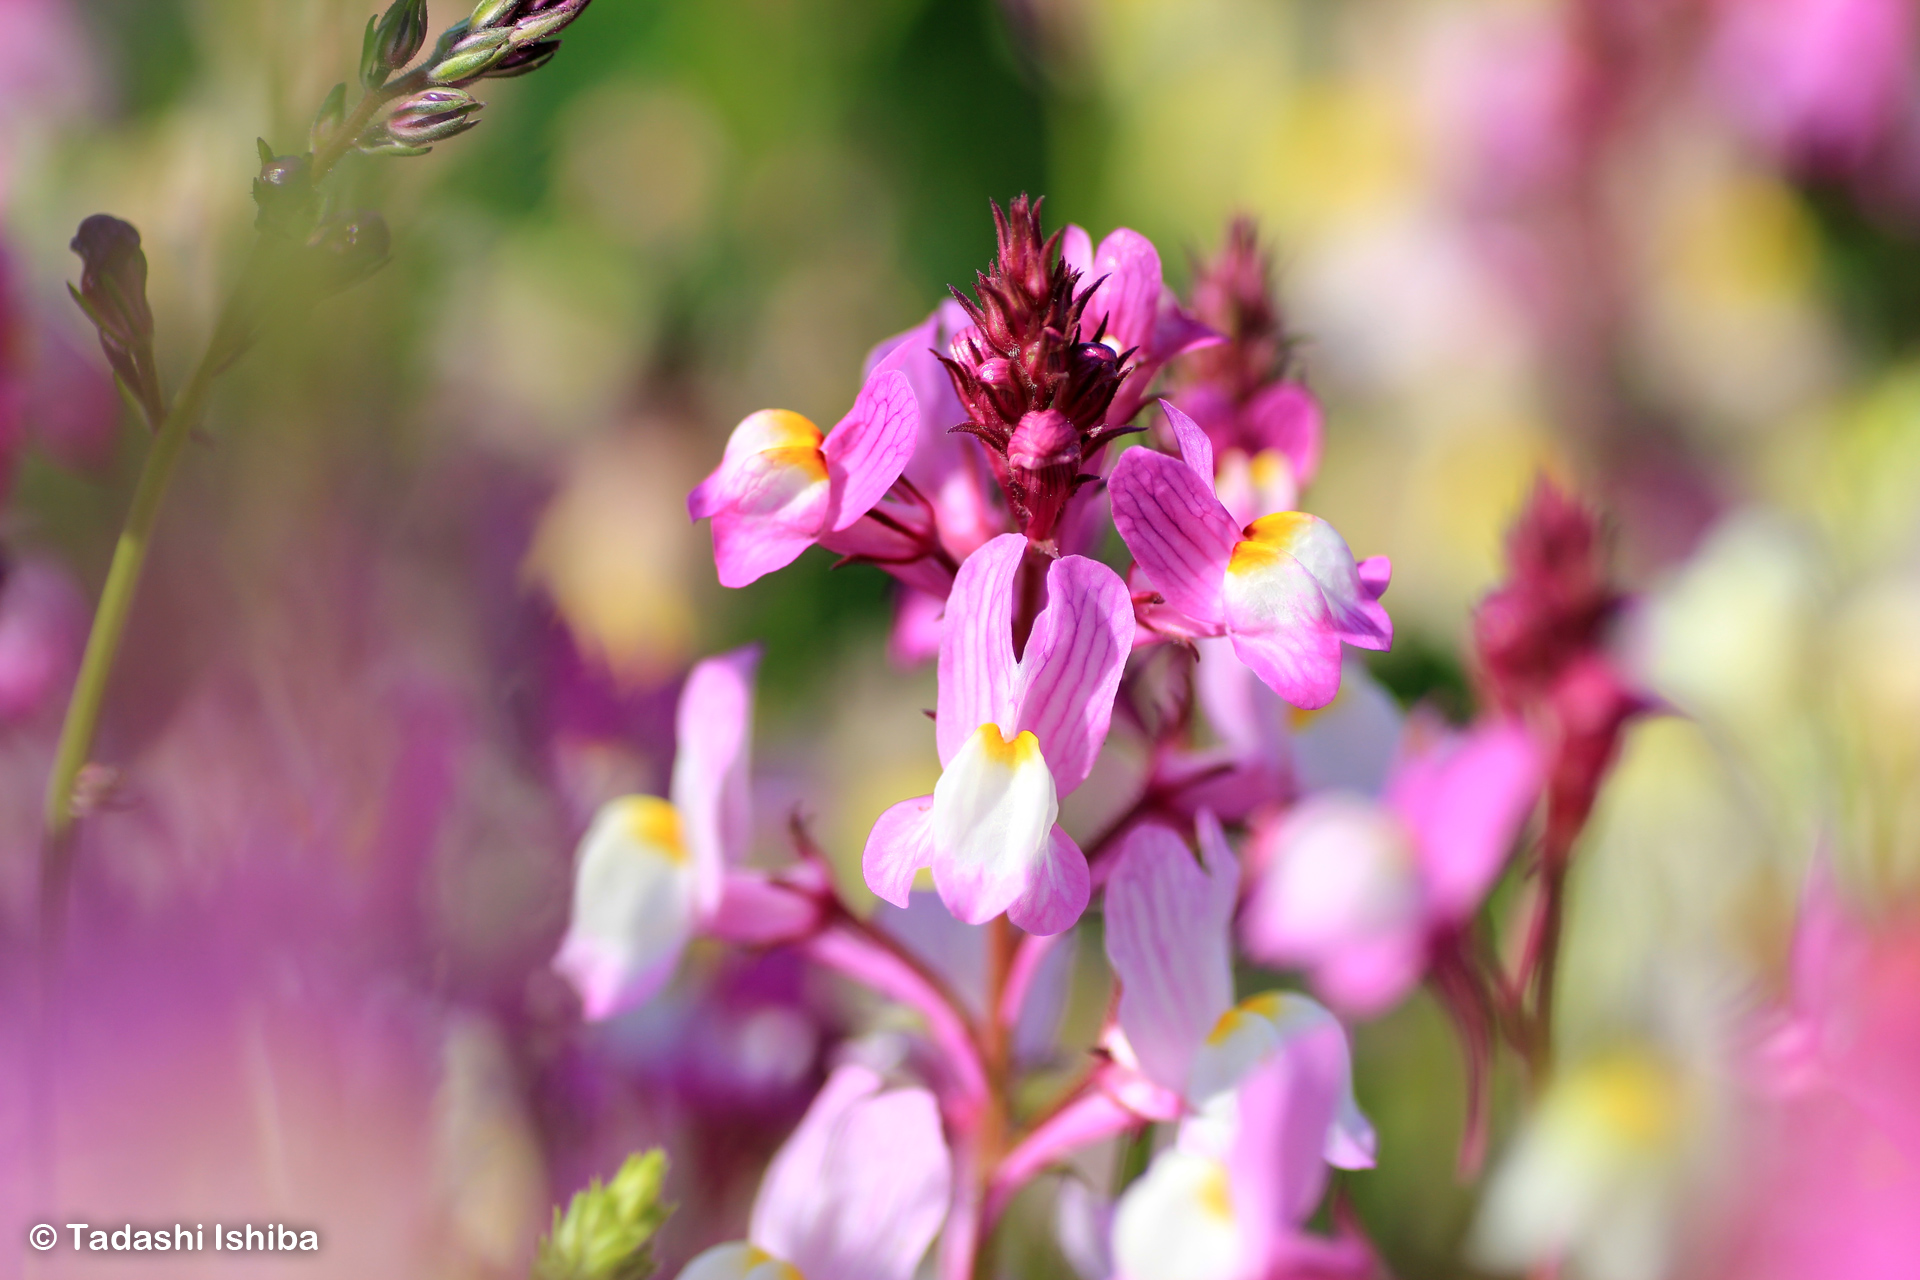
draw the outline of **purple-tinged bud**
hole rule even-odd
[[[1212,383],[1238,400],[1248,399],[1269,383],[1287,376],[1291,348],[1273,292],[1271,255],[1261,246],[1255,221],[1243,216],[1232,221],[1219,254],[1199,266],[1191,292],[1194,318],[1228,338],[1226,342],[1192,352],[1183,362],[1184,381]]]
[[[165,415],[152,348],[153,318],[145,295],[147,266],[138,231],[131,224],[109,215],[96,213],[83,221],[69,247],[84,261],[80,286],[69,291],[97,328],[101,347],[115,374],[146,415],[150,426],[156,427]]]
[[[525,13],[513,24],[514,44],[529,44],[549,38],[578,17],[587,6],[589,0],[558,0],[558,2]]]
[[[433,84],[455,84],[479,78],[510,53],[512,34],[510,30],[495,29],[475,32],[458,41],[444,58],[436,62],[427,75]]]
[[[562,43],[556,39],[515,46],[509,54],[487,72],[484,78],[491,79],[512,78],[530,73],[550,62]]]
[[[1025,529],[1030,539],[1041,540],[1050,537],[1062,509],[1076,488],[1082,464],[1082,436],[1066,413],[1051,408],[1027,413],[1019,421],[1009,440],[1007,452],[1007,488],[1025,514]]]
[[[386,123],[387,136],[404,147],[421,146],[455,136],[478,124],[476,114],[484,104],[462,90],[451,88],[437,88],[423,91],[404,100],[393,110]]]
[[[395,0],[380,21],[376,42],[376,56],[388,71],[400,70],[413,60],[424,44],[428,26],[427,0]]]

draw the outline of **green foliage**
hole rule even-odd
[[[541,1242],[532,1275],[534,1280],[645,1280],[657,1271],[651,1241],[674,1207],[659,1200],[668,1165],[664,1153],[657,1149],[630,1156],[611,1180],[603,1186],[597,1179],[573,1196],[564,1213],[556,1208],[551,1233]]]

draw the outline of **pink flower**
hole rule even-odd
[[[1158,251],[1144,235],[1123,227],[1107,235],[1095,251],[1088,232],[1073,224],[1065,229],[1061,245],[1061,258],[1091,290],[1081,320],[1083,335],[1103,342],[1128,360],[1126,374],[1106,414],[1106,422],[1117,427],[1128,423],[1137,415],[1159,370],[1169,359],[1198,349],[1221,344],[1222,337],[1183,310],[1164,283]]]
[[[1317,990],[1331,1003],[1359,1016],[1378,1014],[1396,1003],[1424,974],[1432,940],[1467,924],[1504,865],[1514,837],[1534,806],[1543,777],[1540,753],[1530,736],[1515,723],[1500,721],[1434,743],[1403,758],[1389,782],[1384,804],[1346,793],[1322,794],[1303,801],[1262,836],[1264,858],[1241,920],[1242,941],[1249,954],[1263,962],[1306,967]]]
[[[885,1089],[879,1075],[865,1066],[851,1065],[836,1069],[768,1169],[752,1210],[747,1241],[717,1245],[694,1258],[680,1273],[680,1280],[910,1280],[945,1220],[952,1190],[952,1165],[933,1096],[922,1088]]]
[[[587,1019],[600,1020],[644,1002],[669,980],[688,940],[702,928],[739,941],[762,942],[804,934],[818,923],[819,904],[803,886],[732,869],[743,855],[750,831],[748,782],[753,678],[760,657],[755,645],[698,664],[689,675],[677,709],[677,750],[668,800],[642,795],[623,796],[602,806],[579,845],[570,926],[553,964],[578,990]]]
[[[963,922],[980,924],[1005,911],[1015,924],[1032,933],[1053,934],[1077,921],[1089,897],[1086,858],[1055,822],[1059,799],[1084,782],[1107,735],[1115,691],[1132,642],[1133,618],[1129,594],[1115,573],[1095,561],[1071,555],[1052,562],[1046,574],[1047,605],[1038,615],[1022,656],[1016,660],[1011,639],[1015,584],[1028,549],[1025,537],[1008,533],[986,544],[961,567],[950,599],[940,647],[936,734],[944,772],[932,795],[901,802],[882,815],[869,837],[862,862],[868,885],[882,898],[904,908],[918,867],[930,866],[942,900]]]
[[[1727,0],[1721,5],[1708,70],[1732,112],[1759,140],[1791,162],[1847,166],[1865,161],[1900,119],[1912,100],[1914,19],[1909,0]]]
[[[1183,461],[1144,448],[1127,451],[1114,469],[1111,486],[1114,523],[1146,578],[1171,608],[1193,621],[1192,634],[1230,636],[1235,654],[1284,699],[1303,709],[1328,705],[1339,688],[1342,642],[1370,650],[1390,647],[1393,626],[1379,599],[1390,579],[1390,562],[1379,556],[1356,564],[1345,543],[1327,522],[1298,511],[1269,515],[1240,528],[1215,493],[1212,447],[1205,433],[1183,412],[1163,400],[1162,405],[1182,450]]]
[[[858,538],[856,528],[894,486],[913,451],[919,412],[905,376],[888,369],[869,379],[847,416],[825,438],[809,419],[786,410],[762,410],[741,421],[730,438],[722,462],[689,496],[688,509],[692,519],[711,518],[716,566],[722,586],[742,587],[792,562],[813,543]],[[849,546],[847,550],[859,555],[865,548]]]
[[[1374,1133],[1352,1097],[1348,1041],[1337,1019],[1309,998],[1270,992],[1233,1006],[1228,934],[1237,869],[1216,825],[1203,818],[1201,845],[1206,860],[1197,864],[1177,837],[1164,828],[1144,827],[1132,834],[1107,889],[1108,951],[1122,985],[1119,1020],[1146,1073],[1185,1094],[1186,1112],[1175,1142],[1121,1198],[1113,1225],[1113,1253],[1121,1280],[1258,1280],[1309,1264],[1341,1274],[1365,1274],[1371,1255],[1359,1241],[1326,1241],[1301,1230],[1325,1191],[1327,1164],[1360,1169],[1373,1165]]]
[[[43,558],[8,563],[0,559],[0,722],[33,714],[62,692],[76,671],[86,632],[86,605],[78,588],[66,572]]]

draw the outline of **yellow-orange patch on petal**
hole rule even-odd
[[[729,439],[727,453],[734,454],[792,449],[820,450],[824,437],[819,428],[805,416],[788,410],[768,409],[755,412],[740,422]]]
[[[620,828],[635,844],[676,864],[685,864],[690,860],[685,844],[682,821],[678,811],[669,801],[653,796],[633,795],[612,802]]]

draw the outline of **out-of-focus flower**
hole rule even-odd
[[[1515,837],[1536,802],[1542,775],[1540,752],[1526,731],[1512,722],[1494,721],[1463,735],[1448,734],[1412,747],[1391,776],[1382,802],[1338,792],[1308,797],[1256,837],[1258,877],[1240,924],[1248,954],[1269,963],[1309,968],[1317,990],[1334,1005],[1363,1016],[1378,1014],[1399,1001],[1425,971],[1433,942],[1466,926],[1505,865]]]
[[[1082,332],[1107,345],[1129,364],[1105,417],[1116,426],[1131,423],[1145,402],[1154,379],[1168,360],[1222,342],[1220,335],[1185,312],[1164,283],[1159,253],[1146,237],[1126,227],[1111,232],[1095,250],[1088,232],[1071,223],[1064,231],[1060,247],[1061,260],[1090,288],[1081,317]]]
[[[1682,1215],[1694,1108],[1688,1081],[1678,1067],[1648,1047],[1636,1046],[1596,1056],[1567,1068],[1555,1078],[1528,1125],[1492,1176],[1469,1242],[1469,1254],[1480,1266],[1515,1271],[1570,1262],[1592,1280],[1651,1280],[1667,1273]]]
[[[1111,487],[1115,525],[1149,583],[1181,618],[1167,624],[1190,634],[1230,636],[1234,651],[1274,692],[1300,708],[1318,708],[1331,702],[1339,687],[1342,643],[1382,650],[1391,645],[1392,623],[1379,601],[1389,582],[1392,567],[1384,556],[1356,562],[1343,540],[1326,521],[1299,511],[1266,516],[1241,529],[1216,495],[1212,446],[1206,434],[1183,411],[1161,402],[1183,453],[1180,460],[1145,448],[1127,451],[1115,468]]]
[[[1115,694],[1135,629],[1131,601],[1118,576],[1098,562],[1072,555],[1050,563],[1046,578],[1047,606],[1038,614],[1020,659],[1013,652],[1015,589],[1028,548],[1025,537],[1009,533],[980,548],[959,570],[941,639],[936,734],[943,773],[932,794],[898,803],[880,817],[868,839],[862,862],[867,883],[882,899],[905,907],[916,870],[929,865],[942,899],[957,917],[974,925],[1002,913],[1028,932],[1051,935],[1073,925],[1087,904],[1091,883],[1084,855],[1056,823],[1059,798],[1084,783],[1107,734]]]
[[[30,716],[61,693],[77,667],[87,622],[86,604],[76,584],[65,571],[41,557],[12,561],[0,557],[0,722]]]
[[[912,453],[919,425],[917,405],[905,376],[888,369],[869,379],[848,415],[825,437],[802,415],[782,410],[761,410],[736,426],[719,467],[690,494],[687,507],[693,520],[712,518],[715,562],[721,585],[740,588],[790,563],[817,540],[837,550],[835,535],[845,535],[868,516],[898,479]]]
[[[881,1076],[866,1066],[848,1065],[835,1071],[767,1171],[754,1205],[746,1241],[719,1245],[694,1258],[680,1274],[682,1280],[910,1280],[946,1218],[953,1174],[934,1096],[918,1087],[886,1089]]]
[[[744,853],[750,830],[748,779],[753,674],[760,657],[757,646],[697,664],[682,691],[676,725],[678,742],[669,801],[650,796],[624,796],[603,806],[581,842],[576,869],[571,924],[553,963],[578,989],[588,1019],[602,1019],[646,1000],[672,976],[681,952],[696,929],[709,928],[743,941],[804,933],[818,918],[818,904],[809,896],[733,868]]]
[[[1225,245],[1216,257],[1202,266],[1193,286],[1193,306],[1199,320],[1225,336],[1224,342],[1194,349],[1178,366],[1178,388],[1168,397],[1205,430],[1214,446],[1220,499],[1242,525],[1274,511],[1291,510],[1319,467],[1324,431],[1320,405],[1302,384],[1289,378],[1291,347],[1272,295],[1271,262],[1260,248],[1253,220],[1241,217],[1230,225]]]
[[[1021,196],[1004,212],[994,205],[998,252],[989,272],[977,274],[977,300],[955,295],[972,324],[954,338],[951,357],[943,359],[968,420],[957,428],[980,439],[1019,528],[1036,544],[1052,539],[1068,500],[1093,476],[1084,468],[1122,428],[1109,425],[1109,413],[1127,372],[1121,355],[1082,327],[1095,290],[1079,290],[1080,273],[1059,254],[1062,233],[1042,237],[1039,202]],[[1122,311],[1118,291],[1106,305]]]
[[[1894,1280],[1920,1269],[1920,1232],[1909,1209],[1920,1194],[1920,1100],[1912,1087],[1920,1066],[1920,934],[1910,907],[1896,910],[1873,922],[1844,900],[1824,859],[1816,863],[1802,902],[1791,957],[1789,989],[1749,1067],[1759,1106],[1750,1129],[1751,1150],[1732,1217],[1732,1246],[1717,1274],[1771,1280],[1818,1274],[1844,1280]]]
[[[1730,0],[1717,6],[1707,65],[1708,79],[1747,130],[1788,164],[1818,168],[1849,168],[1867,159],[1912,106],[1915,85],[1914,12],[1907,0]]]

